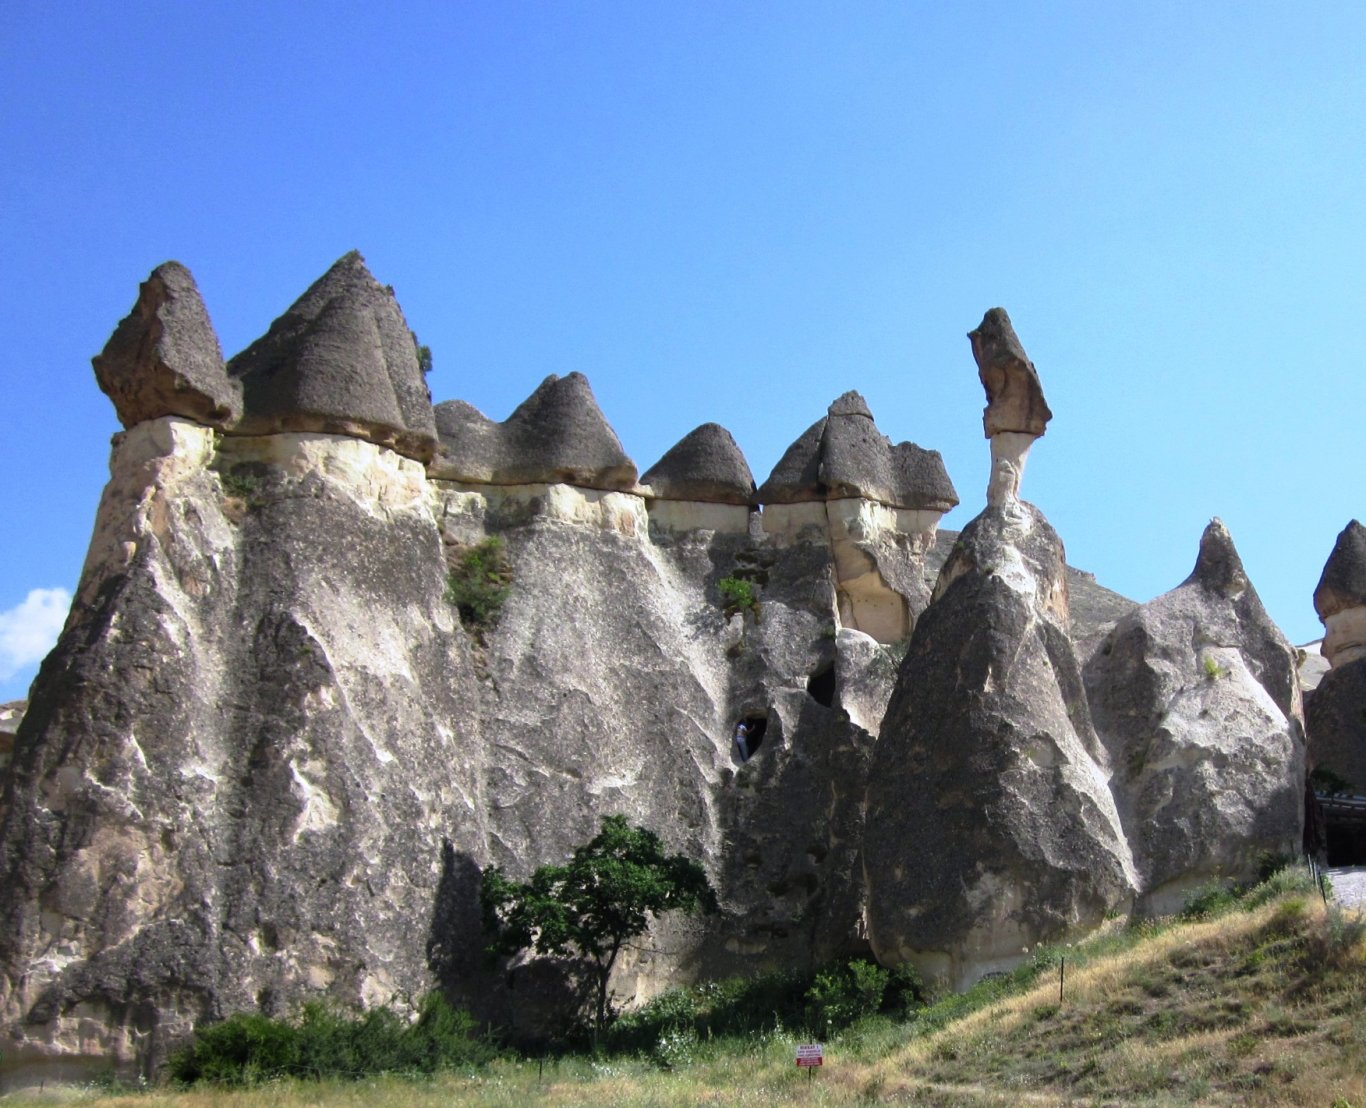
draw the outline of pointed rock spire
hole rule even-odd
[[[878,431],[869,408],[861,395],[851,390],[830,404],[826,417],[811,426],[790,446],[754,498],[761,504],[782,504],[859,497],[901,508],[947,511],[959,502],[938,451],[925,450],[910,442],[894,444]]]
[[[1321,619],[1325,620],[1341,611],[1366,604],[1366,528],[1354,518],[1338,536],[1334,548],[1325,565],[1313,597],[1315,608]]]
[[[359,252],[344,255],[281,316],[262,337],[230,361],[228,372],[242,383],[246,409],[239,429],[250,434],[303,430],[345,434],[380,442],[419,460],[429,460],[435,448],[435,429],[429,393],[419,366],[415,340],[391,291],[376,283]]]
[[[1237,597],[1249,588],[1249,581],[1230,534],[1220,519],[1214,518],[1207,526],[1201,537],[1197,562],[1188,580],[1230,597]]]
[[[987,312],[978,328],[968,333],[980,380],[986,392],[988,402],[983,414],[984,433],[990,441],[992,466],[987,493],[988,505],[1004,505],[1017,499],[1028,452],[1034,440],[1043,435],[1052,414],[1045,401],[1037,372],[1025,353],[1005,310],[998,307]]]
[[[576,372],[561,378],[552,374],[501,424],[491,420],[463,401],[444,402],[435,408],[441,449],[431,469],[432,477],[489,484],[567,483],[581,487],[611,490],[632,489],[637,483],[637,470],[599,408],[586,376]]]
[[[227,376],[221,348],[190,270],[173,260],[155,268],[140,288],[138,299],[129,315],[120,322],[102,352],[91,360],[99,385],[115,404],[116,412],[125,427],[169,415],[182,416],[210,426],[228,427],[240,417],[242,409],[241,387]]]
[[[641,483],[650,487],[658,498],[665,499],[748,505],[755,491],[753,476],[741,450],[729,432],[716,423],[706,423],[693,430],[667,451],[663,457],[642,476]]]

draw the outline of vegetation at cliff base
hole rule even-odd
[[[511,881],[497,866],[484,872],[480,901],[492,955],[513,955],[529,949],[546,956],[585,958],[592,967],[594,1037],[604,1028],[611,1013],[607,983],[624,943],[648,930],[650,918],[671,911],[715,913],[718,908],[716,896],[701,865],[682,855],[667,855],[658,836],[618,815],[604,818],[598,836],[576,849],[567,864],[539,866],[526,882]]]
[[[460,1063],[421,1080],[383,1076],[359,1081],[289,1080],[229,1093],[202,1089],[121,1093],[123,1104],[268,1105],[356,1104],[371,1108],[405,1105],[689,1105],[715,1103],[848,1105],[884,1102],[944,1105],[1085,1104],[1366,1106],[1366,916],[1326,903],[1307,872],[1297,866],[1249,889],[1203,890],[1184,916],[1133,923],[1115,920],[1085,943],[1039,950],[1009,975],[989,977],[964,993],[926,997],[910,982],[882,981],[882,1000],[871,1002],[885,969],[852,963],[803,977],[791,972],[672,989],[609,1026],[597,1053],[571,1052],[519,1059],[507,1052],[480,1065]],[[794,1067],[794,1047],[812,1037],[825,1042],[825,1065],[810,1079]]]

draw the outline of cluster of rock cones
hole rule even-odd
[[[1167,911],[1209,878],[1250,876],[1263,856],[1300,850],[1307,748],[1296,654],[1265,613],[1222,523],[1210,523],[1187,581],[1142,607],[1093,586],[1067,567],[1062,543],[1041,512],[1018,497],[1027,454],[1053,415],[1006,313],[993,308],[969,337],[985,392],[992,467],[985,510],[955,538],[936,527],[958,498],[938,453],[883,437],[858,393],[841,395],[757,487],[735,440],[715,423],[695,429],[640,475],[578,374],[549,378],[501,424],[457,400],[432,406],[413,337],[393,296],[348,254],[244,352],[226,362],[190,274],[174,262],[157,268],[94,366],[123,423],[72,616],[34,685],[0,800],[0,1082],[14,1084],[109,1066],[149,1073],[196,1022],[244,1009],[277,1014],[314,995],[347,1004],[392,1003],[439,986],[489,1020],[527,1013],[564,986],[553,966],[526,965],[515,997],[478,959],[478,873],[490,863],[523,873],[589,838],[601,815],[622,812],[706,863],[724,912],[699,932],[660,923],[651,949],[622,959],[617,995],[642,999],[676,979],[868,953],[962,985],[1117,913]],[[1366,532],[1345,530],[1316,594],[1333,666],[1310,703],[1325,760],[1366,782]],[[469,636],[445,598],[449,567],[489,536],[502,540],[514,582],[496,625]],[[762,608],[727,612],[717,588],[726,577],[748,581]],[[737,720],[762,721],[763,746],[742,763],[730,743]]]

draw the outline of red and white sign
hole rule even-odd
[[[796,1049],[796,1066],[801,1067],[823,1066],[823,1044],[819,1043],[799,1044]]]

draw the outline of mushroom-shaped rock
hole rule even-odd
[[[790,446],[754,498],[761,504],[785,504],[858,497],[899,508],[947,511],[959,502],[938,451],[925,450],[910,442],[894,444],[878,431],[865,400],[853,390],[839,397],[829,408],[826,417],[811,426]]]
[[[986,312],[980,325],[968,335],[988,402],[983,417],[985,435],[989,438],[1001,432],[1017,432],[1037,437],[1043,435],[1052,414],[1045,400],[1036,369],[1025,353],[1005,310],[997,307]]]
[[[868,786],[864,846],[870,940],[882,964],[906,962],[957,987],[1021,961],[1029,947],[1097,927],[1111,911],[1126,908],[1132,895],[1130,857],[1103,773],[1068,629],[1064,555],[1057,535],[1037,508],[1017,502],[1009,508],[989,508],[965,527],[939,577],[934,600],[918,619],[881,727]]]
[[[242,415],[241,387],[227,375],[221,348],[192,275],[179,262],[169,261],[157,267],[140,287],[139,296],[131,312],[118,325],[101,354],[91,359],[98,383],[114,403],[119,418],[125,427],[165,416],[180,416],[211,426],[228,427]]]
[[[1322,650],[1324,655],[1334,667],[1366,656],[1366,528],[1353,519],[1339,535],[1314,594],[1314,605],[1326,630]]]
[[[1303,714],[1296,674],[1296,653],[1266,613],[1245,572],[1227,529],[1216,519],[1204,531],[1195,568],[1184,583],[1122,618],[1089,658],[1084,676],[1093,719],[1114,770],[1111,783],[1139,874],[1143,909],[1159,913],[1177,909],[1193,888],[1216,877],[1254,878],[1260,854],[1297,852],[1300,839],[1304,765]]]
[[[1315,608],[1322,620],[1341,611],[1366,604],[1366,527],[1356,520],[1351,520],[1339,535],[1332,552],[1324,567],[1313,597]]]
[[[440,451],[429,472],[435,477],[474,483],[506,485],[544,483],[559,483],[604,490],[627,490],[636,487],[637,470],[599,408],[586,377],[576,372],[563,377],[550,374],[504,423],[493,422],[463,401],[442,402],[436,409]]]
[[[274,323],[265,335],[232,359],[227,371],[241,381],[246,408],[238,430],[251,435],[285,431],[321,431],[375,441],[421,461],[429,460],[435,448],[436,434],[429,393],[419,365],[415,340],[391,291],[377,284],[358,252],[351,252],[339,260]]]
[[[666,452],[662,458],[641,477],[641,483],[649,487],[657,498],[662,499],[742,505],[748,505],[755,491],[753,476],[741,450],[729,432],[716,423],[706,423],[693,430]]]

